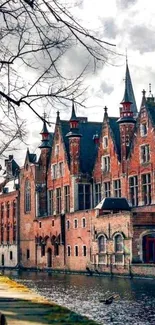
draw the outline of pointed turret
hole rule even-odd
[[[40,149],[49,148],[51,147],[49,143],[49,132],[47,128],[47,126],[45,120],[43,120],[43,127],[41,132],[40,133],[42,136],[42,140],[41,140],[42,142],[40,146],[39,147]]]
[[[122,106],[120,109],[120,119],[117,121],[119,124],[124,123],[133,123],[133,125],[136,121],[134,118],[134,114],[136,117],[137,111],[137,107],[136,107],[134,95],[131,80],[129,70],[127,62],[126,63],[126,70],[125,85],[125,89],[123,99],[121,102]],[[133,108],[132,106],[133,104]]]
[[[70,169],[71,175],[78,175],[78,174],[80,170],[80,139],[82,135],[80,134],[79,133],[79,121],[77,117],[76,116],[74,104],[74,101],[72,101],[72,108],[71,117],[69,123],[70,127],[70,131],[65,136],[69,138],[69,145],[70,163]]]
[[[136,117],[137,117],[138,113],[137,107],[136,103],[133,89],[129,69],[127,59],[126,62],[126,66],[125,83],[125,90],[124,97],[122,101],[122,103],[124,99],[125,100],[131,101],[131,111],[133,112],[133,116]]]
[[[77,117],[76,116],[75,110],[74,101],[72,101],[72,109],[70,121],[69,120],[70,126],[70,132],[66,134],[66,137],[81,137],[81,134],[79,134],[79,121]]]
[[[120,132],[121,150],[122,170],[123,175],[126,171],[126,160],[128,156],[130,146],[132,137],[133,135],[134,126],[136,122],[136,121],[134,117],[134,114],[136,118],[137,110],[137,109],[135,105],[135,101],[129,71],[127,61],[126,64],[126,70],[125,87],[124,96],[122,101],[121,102],[122,106],[120,109],[120,118],[116,121],[119,125]],[[133,108],[134,106],[134,110],[133,112]]]

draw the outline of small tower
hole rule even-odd
[[[47,173],[48,165],[49,151],[51,147],[50,143],[49,142],[49,131],[48,131],[45,119],[45,115],[44,113],[43,126],[42,130],[40,133],[42,137],[42,142],[40,146],[39,147],[41,150],[41,152],[39,160],[38,181],[40,183],[39,190],[40,188],[40,192],[38,194],[38,203],[39,215],[46,215],[47,213]]]
[[[72,111],[70,121],[69,120],[70,126],[70,131],[66,135],[69,139],[69,143],[70,161],[70,169],[71,175],[78,175],[78,174],[80,170],[80,142],[81,134],[79,134],[79,121],[75,113],[74,101],[72,101]]]
[[[121,152],[122,168],[122,173],[125,173],[126,160],[128,155],[129,150],[134,127],[136,121],[134,117],[134,112],[132,108],[133,101],[132,103],[132,101],[133,97],[130,91],[132,87],[128,87],[131,86],[131,82],[127,61],[126,63],[126,72],[125,85],[125,89],[124,96],[122,102],[121,101],[122,106],[120,109],[120,117],[117,121],[118,125],[119,123],[120,133]]]

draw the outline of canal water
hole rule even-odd
[[[94,277],[83,275],[50,274],[43,272],[27,272],[7,271],[4,273],[19,282],[34,290],[38,293],[52,301],[54,301],[59,304],[65,306],[74,311],[95,320],[99,323],[105,325],[109,325],[113,324],[120,325],[155,325],[155,279],[147,279],[137,278],[131,279],[120,277],[102,277],[98,276]],[[118,294],[119,296],[112,304],[106,305],[100,302],[100,299],[112,294]]]

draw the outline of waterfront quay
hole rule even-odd
[[[7,325],[33,325],[58,324],[63,324],[70,325],[68,324],[85,325],[97,325],[97,323],[72,311],[66,308],[49,301],[38,294],[36,292],[29,289],[25,286],[10,279],[4,276],[0,276],[0,312],[5,316]]]

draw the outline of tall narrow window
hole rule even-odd
[[[106,251],[106,237],[103,235],[101,235],[98,239],[98,243],[99,253],[105,253]]]
[[[71,247],[69,246],[67,246],[67,256],[71,256]]]
[[[150,149],[149,145],[144,145],[140,147],[141,149],[141,163],[148,163],[150,160]]]
[[[57,178],[57,171],[58,167],[57,169],[58,165],[57,164],[53,164],[55,165],[52,165],[52,178],[55,179]]]
[[[133,206],[137,206],[138,204],[138,178],[137,176],[133,176],[129,178],[129,191],[130,201],[132,205]]]
[[[78,246],[76,244],[75,249],[75,256],[78,256]]]
[[[49,190],[48,193],[48,213],[49,215],[53,215],[53,190]]]
[[[8,219],[10,216],[10,204],[11,203],[7,202],[6,207],[6,213]]]
[[[121,197],[121,183],[120,179],[115,180],[113,181],[114,195],[116,197]]]
[[[64,210],[65,212],[69,212],[70,210],[70,187],[69,186],[65,186],[64,189]]]
[[[142,177],[142,194],[143,204],[146,205],[147,205],[151,203],[151,179],[150,174],[143,174]]]
[[[14,259],[13,258],[13,254],[11,250],[10,252],[10,260]]]
[[[87,252],[86,245],[83,245],[83,256],[86,256],[87,254]]]
[[[95,207],[101,200],[101,184],[99,183],[97,184],[95,184]]]
[[[28,260],[30,257],[30,250],[28,248],[26,251],[26,256]]]
[[[114,238],[114,242],[115,258],[115,263],[122,263],[123,261],[123,238],[121,234],[117,234],[117,236],[116,234]]]
[[[1,228],[1,243],[3,243],[4,239],[4,225],[2,223]]]
[[[13,218],[16,218],[17,214],[17,204],[15,200],[13,202]]]
[[[56,191],[56,213],[59,214],[61,213],[61,188],[57,188]]]
[[[4,204],[1,204],[1,220],[3,220],[4,216]]]
[[[111,195],[111,186],[110,182],[104,182],[103,187],[104,185],[104,197],[110,197]]]
[[[146,136],[147,134],[147,123],[145,122],[146,123],[142,123],[140,126],[140,133],[142,137]]]
[[[85,228],[86,226],[86,219],[84,218],[82,218],[82,228]]]
[[[31,188],[29,180],[26,180],[25,185],[25,211],[26,213],[31,211]]]
[[[110,157],[108,156],[102,156],[101,164],[101,168],[103,172],[109,172],[110,170]]]
[[[16,224],[13,224],[13,241],[15,244],[16,240]]]
[[[7,241],[8,244],[10,240],[10,225],[7,225],[7,235],[6,233],[7,237],[6,239]]]
[[[76,219],[74,219],[74,227],[75,229],[78,228],[78,220]]]
[[[59,164],[59,177],[63,177],[64,175],[64,164],[65,163],[61,162]]]
[[[99,235],[98,242],[98,253],[99,251],[98,259],[98,263],[101,264],[106,264],[107,260],[106,251],[106,239],[105,235],[101,235],[100,237]]]
[[[91,205],[90,192],[90,185],[88,184],[79,184],[78,186],[79,202],[79,210],[81,210],[90,209]]]
[[[69,231],[70,227],[70,221],[68,219],[66,223],[66,227]]]

